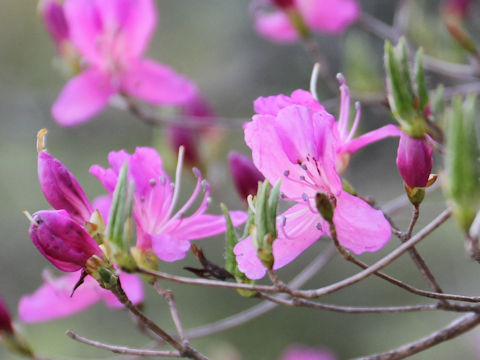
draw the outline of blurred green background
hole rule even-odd
[[[109,109],[85,125],[70,129],[60,128],[50,117],[50,107],[66,80],[52,67],[54,48],[37,14],[35,2],[22,0],[1,0],[0,5],[0,211],[0,291],[15,316],[17,300],[24,294],[33,292],[40,284],[42,270],[51,267],[32,245],[27,233],[28,222],[20,211],[27,209],[31,212],[48,207],[37,182],[35,136],[38,129],[49,128],[48,149],[72,170],[91,198],[101,194],[104,190],[88,172],[89,165],[96,163],[105,165],[108,151],[124,148],[132,152],[136,146],[157,144],[166,157],[161,129],[153,129],[127,113]],[[249,1],[227,0],[157,0],[160,21],[149,51],[150,56],[173,67],[195,80],[220,116],[248,119],[252,113],[252,102],[257,96],[291,92],[298,88],[308,88],[312,62],[300,45],[278,46],[258,37],[252,29],[252,20],[248,13]],[[301,308],[279,308],[243,326],[191,342],[214,359],[274,360],[291,343],[329,347],[342,359],[386,350],[421,337],[445,325],[454,318],[455,314],[437,312],[375,315],[348,315]],[[104,342],[140,348],[151,342],[136,329],[126,311],[110,312],[102,303],[78,315],[46,324],[24,325],[23,329],[39,355],[55,359],[98,359],[115,358],[113,354],[74,342],[64,335],[67,329]],[[343,71],[354,90],[383,90],[382,41],[364,33],[358,26],[353,26],[345,35],[337,37],[317,36],[321,50],[328,60],[333,73]],[[446,225],[418,247],[448,293],[479,295],[479,267],[464,256],[462,235],[450,220]],[[380,205],[403,192],[402,185],[395,167],[396,140],[387,140],[374,145],[354,156],[346,176],[361,194],[374,196]],[[164,283],[175,292],[179,309],[186,329],[203,325],[255,305],[259,300],[245,299],[228,290],[181,286]],[[461,59],[438,20],[438,1],[418,1],[411,24],[416,42],[424,44],[430,53],[456,60]],[[359,306],[427,303],[372,277],[361,283],[321,300],[334,303]],[[225,132],[225,140],[209,170],[208,178],[214,186],[211,212],[220,213],[219,202],[224,201],[232,209],[242,207],[233,190],[226,162],[227,151],[235,149],[248,154],[241,130],[232,128]],[[474,359],[475,342],[480,341],[480,331],[474,331],[460,338],[436,347],[413,358],[418,359]],[[333,282],[357,271],[354,267],[337,258],[308,284],[309,288]],[[173,329],[166,303],[149,289],[145,311],[168,331]],[[408,256],[404,256],[388,268],[388,272],[414,285],[427,288]],[[367,0],[361,2],[363,10],[390,23],[397,1]],[[385,108],[364,106],[362,132],[393,121]],[[280,273],[283,279],[289,279],[319,253],[325,240],[314,246]],[[444,208],[441,194],[432,194],[423,208],[420,224],[425,224]],[[213,260],[222,262],[223,236],[198,242]],[[185,261],[161,265],[161,270],[188,275],[181,267],[197,264],[190,255]],[[371,263],[399,244],[396,238],[378,254],[361,256]],[[408,224],[409,209],[394,217],[403,228]],[[183,198],[188,197],[193,186],[192,179],[186,177]],[[333,95],[320,84],[319,94],[322,99],[330,99]],[[19,359],[0,348],[0,359]],[[429,78],[433,86],[439,79]],[[337,115],[335,106],[329,110]]]

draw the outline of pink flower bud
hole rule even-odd
[[[65,16],[63,6],[59,1],[55,0],[43,0],[40,4],[39,9],[45,25],[56,45],[58,51],[59,48],[64,42],[69,40],[69,30],[67,22]]]
[[[231,172],[235,187],[242,200],[246,201],[248,195],[254,195],[257,193],[258,183],[259,181],[263,181],[264,177],[247,157],[237,152],[230,152],[229,157],[230,170]]]
[[[103,259],[103,255],[101,250],[93,238],[75,221],[70,216],[65,210],[44,210],[36,212],[33,216],[33,220],[29,230],[30,237],[37,248],[51,263],[59,269],[66,272],[72,272],[77,271],[83,268],[90,257],[96,255]]]
[[[470,0],[446,0],[443,5],[443,11],[445,15],[450,16],[455,16],[460,18],[464,18],[468,13],[470,8],[474,1]]]
[[[79,183],[65,165],[44,150],[38,153],[38,175],[41,188],[48,202],[57,210],[66,210],[73,219],[79,223],[82,224],[89,219],[93,211],[93,209],[88,199]]]
[[[7,308],[6,305],[1,297],[0,298],[0,335],[2,331],[3,332],[13,333],[14,332],[10,316]]]
[[[399,171],[406,184],[411,187],[425,187],[427,184],[433,164],[433,160],[432,156],[433,150],[426,142],[424,139],[420,139],[414,138],[404,133],[400,134],[400,140],[398,149],[396,162]]]

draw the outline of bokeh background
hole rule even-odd
[[[115,109],[109,109],[89,123],[70,129],[60,128],[50,117],[50,107],[66,80],[52,65],[54,47],[37,15],[35,2],[22,0],[1,0],[0,6],[0,291],[15,317],[17,300],[24,294],[32,292],[41,284],[41,273],[46,268],[53,269],[32,245],[27,233],[28,221],[21,213],[22,209],[34,211],[48,207],[37,182],[35,136],[38,129],[49,128],[48,149],[72,170],[91,198],[103,193],[103,189],[88,172],[89,165],[96,163],[106,165],[107,152],[123,148],[132,151],[139,145],[156,145],[167,160],[171,156],[161,128],[152,128],[129,114]],[[291,92],[298,88],[307,88],[313,62],[301,45],[278,46],[258,37],[253,30],[248,1],[228,0],[157,0],[160,22],[149,50],[150,56],[173,67],[196,81],[219,115],[229,118],[248,119],[252,113],[252,102],[257,96]],[[421,337],[445,325],[454,318],[455,314],[437,312],[375,315],[349,315],[299,308],[279,308],[243,326],[192,342],[213,359],[274,360],[291,343],[328,347],[342,359],[386,350]],[[64,335],[67,329],[104,342],[136,347],[151,343],[136,329],[126,311],[111,312],[101,303],[78,315],[46,324],[22,325],[25,333],[39,354],[54,359],[115,359],[113,354],[74,342]],[[343,71],[353,90],[371,93],[383,91],[382,41],[354,26],[341,37],[317,36],[321,51],[328,60],[333,73]],[[480,294],[479,265],[465,258],[461,233],[451,221],[418,247],[448,293]],[[387,140],[371,146],[354,156],[346,176],[361,194],[374,196],[380,205],[402,193],[402,184],[395,167],[396,140]],[[242,298],[230,290],[164,284],[175,291],[179,309],[186,329],[203,325],[255,305],[259,300]],[[438,16],[438,1],[416,1],[410,19],[412,42],[425,45],[427,53],[454,61],[462,61],[462,53],[451,43]],[[227,151],[234,149],[248,154],[238,122],[233,122],[225,129],[223,142],[218,142],[207,175],[213,186],[212,212],[220,213],[219,204],[223,200],[231,209],[243,207],[233,190],[226,161]],[[346,305],[400,305],[426,302],[373,277],[365,281],[321,300]],[[419,359],[480,359],[475,349],[480,339],[480,331],[473,332],[412,358]],[[306,286],[317,287],[338,280],[357,270],[337,257]],[[149,289],[145,311],[169,331],[173,329],[166,303]],[[409,258],[405,256],[388,268],[388,272],[419,287],[427,287]],[[385,107],[365,105],[360,131],[365,131],[393,121]],[[398,1],[365,0],[360,2],[364,11],[390,23]],[[289,279],[319,253],[327,240],[322,240],[280,273],[282,278]],[[422,210],[420,225],[430,220],[443,209],[444,202],[440,192],[429,196]],[[214,261],[222,262],[223,236],[197,242]],[[190,255],[185,261],[161,265],[162,270],[188,276],[183,266],[196,265],[195,259]],[[371,263],[399,244],[393,238],[389,245],[379,253],[362,257]],[[411,214],[409,209],[395,216],[398,224],[405,227]],[[183,199],[188,197],[193,187],[193,180],[185,175]],[[319,95],[326,100],[336,96],[319,83]],[[0,359],[13,360],[19,358],[0,348]],[[431,88],[441,79],[429,76]],[[337,105],[328,109],[337,115]],[[441,159],[436,159],[436,168],[441,168]],[[472,17],[478,21],[477,8]]]

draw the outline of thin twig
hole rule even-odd
[[[446,341],[456,337],[470,330],[480,324],[480,314],[476,313],[469,313],[457,319],[444,328],[431,334],[424,338],[405,345],[393,350],[384,353],[359,358],[355,360],[399,360],[413,355]]]
[[[244,311],[209,324],[193,329],[187,330],[186,335],[190,338],[196,338],[206,336],[241,325],[266,313],[277,307],[278,304],[269,301],[265,301]],[[300,273],[288,284],[288,287],[292,289],[297,289],[304,285],[308,281],[329,262],[336,253],[334,246],[330,245]],[[286,294],[280,294],[278,298],[285,298]]]
[[[179,351],[182,356],[198,360],[208,360],[208,358],[203,355],[190,345],[188,344],[181,344],[140,311],[128,298],[121,286],[120,281],[117,281],[117,286],[112,291],[119,301],[133,314],[140,320],[150,329],[162,339]]]
[[[164,297],[168,304],[170,309],[172,319],[176,327],[179,336],[183,343],[188,343],[188,339],[186,338],[184,330],[178,312],[172,291],[163,289],[156,280],[152,282],[152,284],[157,292],[163,297]]]
[[[172,357],[179,358],[183,356],[177,351],[162,351],[142,349],[135,349],[122,346],[111,345],[103,343],[83,337],[70,330],[65,333],[72,339],[80,342],[97,348],[106,350],[110,351],[114,353],[125,355],[132,355],[145,357],[149,356],[164,357]]]

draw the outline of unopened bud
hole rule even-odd
[[[414,138],[402,132],[400,138],[396,161],[399,172],[406,184],[411,188],[421,188],[426,187],[433,165],[433,149],[426,143],[425,139]]]
[[[2,298],[0,296],[0,334],[4,332],[10,333],[14,332],[10,315],[5,303],[4,302]]]
[[[264,181],[264,177],[247,157],[237,152],[232,151],[229,155],[229,162],[232,178],[237,192],[242,200],[246,203],[248,195],[256,195],[257,191],[258,183]]]
[[[84,267],[88,259],[94,255],[99,257],[103,257],[102,251],[94,240],[83,227],[73,220],[65,210],[46,210],[37,212],[33,215],[29,233],[34,244],[40,252],[43,255],[55,266],[62,271],[71,272],[78,271]]]
[[[39,4],[39,12],[48,31],[50,35],[55,43],[57,47],[57,51],[61,52],[61,47],[64,42],[69,41],[69,29],[68,24],[66,19],[62,2],[58,0],[41,0]]]
[[[73,175],[64,164],[44,150],[46,130],[40,130],[38,133],[37,146],[38,152],[38,175],[40,186],[45,197],[52,207],[57,210],[66,210],[74,220],[83,225],[90,217],[93,211],[89,201],[81,186]]]

